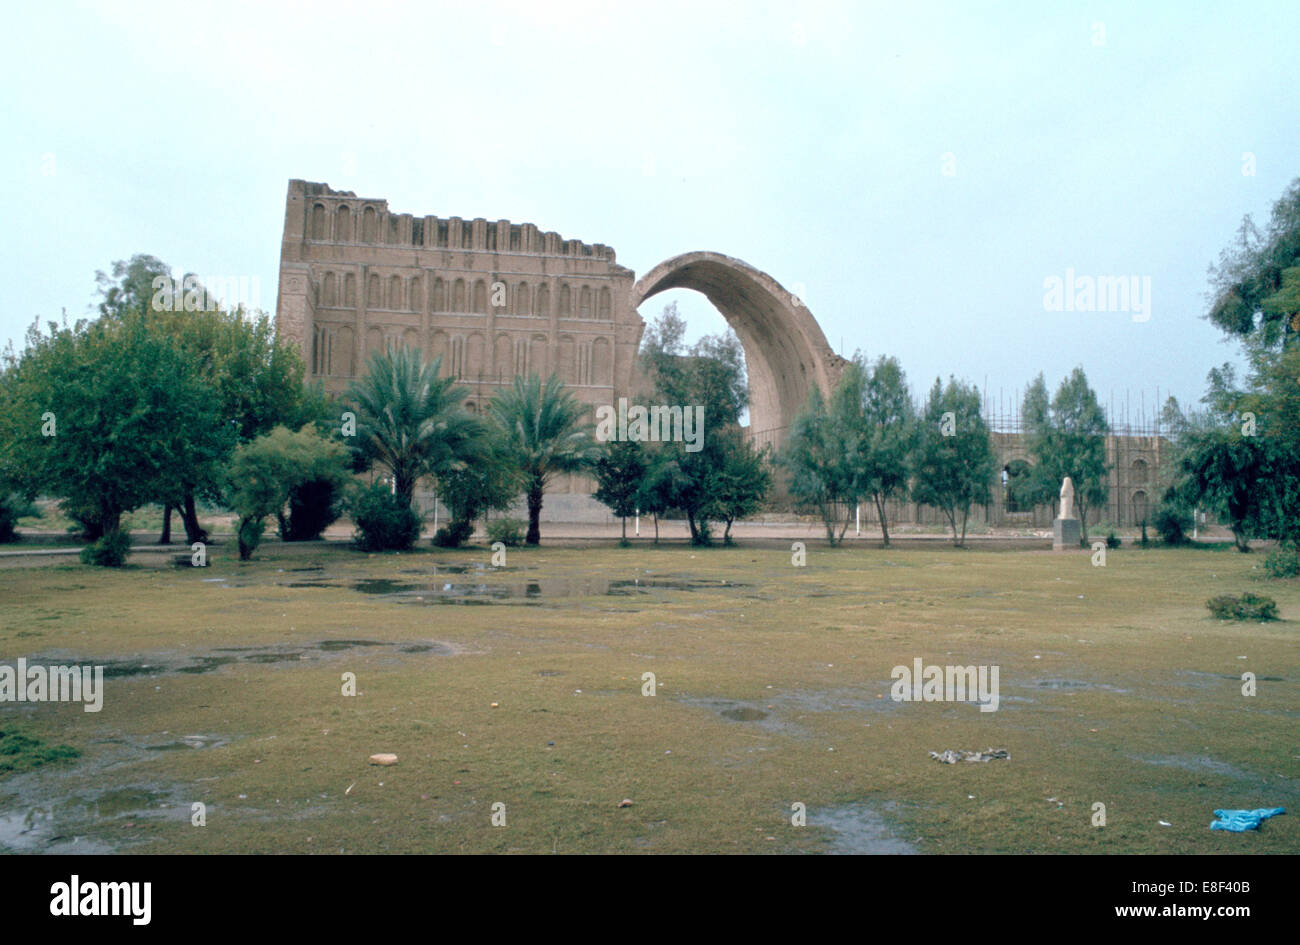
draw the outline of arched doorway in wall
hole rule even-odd
[[[1148,497],[1146,491],[1138,489],[1132,495],[1131,505],[1133,518],[1132,518],[1133,525],[1139,525],[1148,520]]]

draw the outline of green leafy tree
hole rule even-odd
[[[100,317],[110,321],[132,318],[146,319],[152,327],[173,337],[192,358],[211,393],[223,422],[234,428],[235,439],[223,438],[224,448],[212,450],[213,440],[191,426],[196,440],[184,454],[177,454],[169,476],[163,477],[160,494],[152,498],[164,504],[162,543],[170,542],[171,509],[179,508],[188,542],[207,538],[197,518],[196,498],[217,499],[221,490],[222,476],[236,442],[248,442],[282,422],[296,429],[304,422],[318,419],[324,392],[304,387],[305,367],[295,348],[277,338],[273,318],[265,312],[222,307],[197,277],[189,273],[176,283],[167,266],[156,257],[139,253],[128,260],[113,263],[110,274],[97,272]]]
[[[50,323],[48,333],[33,325],[21,358],[10,353],[5,373],[12,438],[3,452],[10,474],[21,470],[26,494],[42,491],[57,496],[86,521],[88,537],[98,538],[119,529],[121,516],[160,495],[180,464],[202,462],[233,447],[234,433],[222,420],[195,361],[176,339],[143,316],[131,315],[120,319],[77,322],[69,327]]]
[[[707,516],[722,521],[725,525],[723,539],[725,545],[732,545],[731,528],[736,520],[749,517],[760,510],[771,484],[771,479],[766,450],[760,450],[746,440],[738,427],[732,427],[720,433],[722,462],[713,472],[709,487],[710,501]]]
[[[905,493],[909,474],[909,460],[913,445],[915,417],[903,372],[896,359],[881,357],[872,366],[859,354],[846,366],[828,404],[815,389],[804,413],[795,422],[782,463],[791,475],[791,494],[802,506],[814,508],[822,518],[831,545],[839,543],[847,529],[851,511],[862,499],[871,498],[881,522],[884,544],[889,545],[887,501]]]
[[[647,468],[641,485],[638,491],[636,503],[641,512],[652,516],[655,533],[654,544],[659,543],[659,518],[674,509],[677,495],[685,486],[685,478],[678,462],[679,452],[667,447],[672,445],[659,444],[657,449],[653,447],[646,449]]]
[[[1300,332],[1300,179],[1296,179],[1274,205],[1269,222],[1262,233],[1249,215],[1243,218],[1234,244],[1224,249],[1217,265],[1210,266],[1211,300],[1208,318],[1230,336],[1242,340],[1248,348],[1279,349],[1291,346]]]
[[[593,498],[609,507],[621,520],[621,544],[627,545],[626,518],[637,513],[648,467],[645,450],[640,443],[627,441],[612,441],[607,443],[595,466],[596,490]]]
[[[1188,505],[1203,505],[1232,530],[1238,551],[1249,552],[1249,539],[1265,531],[1265,491],[1263,487],[1271,465],[1266,444],[1260,440],[1221,430],[1194,434],[1184,448],[1180,463],[1183,475],[1182,491]]]
[[[1044,409],[1041,398],[1043,387],[1041,375],[1027,393],[1024,413],[1028,430],[1028,449],[1036,461],[1037,493],[1039,497],[1058,493],[1065,476],[1072,478],[1084,542],[1088,541],[1087,518],[1089,510],[1105,502],[1108,494],[1106,440],[1109,429],[1104,413],[1081,368],[1076,367],[1062,383],[1050,404]]]
[[[452,513],[452,522],[440,529],[436,543],[451,547],[459,546],[473,534],[475,522],[490,511],[507,511],[521,492],[524,485],[522,473],[501,432],[492,425],[485,425],[483,433],[471,443],[463,461],[452,465],[437,476],[437,493]]]
[[[964,545],[970,508],[974,504],[988,504],[995,463],[988,430],[981,414],[980,394],[977,388],[952,379],[944,386],[937,378],[927,400],[919,433],[914,466],[915,480],[912,493],[916,501],[939,508],[950,523],[955,547]]]
[[[340,444],[320,436],[309,424],[296,433],[283,426],[235,448],[227,475],[228,503],[239,516],[237,534],[241,559],[248,560],[261,538],[267,516],[281,516],[298,488],[309,483],[326,483],[332,495],[337,493],[349,479],[346,469],[347,450]]]
[[[1180,514],[1202,504],[1231,528],[1237,549],[1248,552],[1251,537],[1271,537],[1293,546],[1300,538],[1300,415],[1300,345],[1295,343],[1300,331],[1300,181],[1296,179],[1274,205],[1268,226],[1262,234],[1249,215],[1243,219],[1235,243],[1221,253],[1218,264],[1210,267],[1210,305],[1207,317],[1230,337],[1241,342],[1250,368],[1244,382],[1239,382],[1234,367],[1227,363],[1210,371],[1202,410],[1182,411],[1171,397],[1162,417],[1172,443],[1170,468],[1174,471],[1161,504]]]
[[[491,402],[491,412],[523,476],[529,516],[526,544],[537,545],[540,541],[540,515],[546,488],[556,475],[578,472],[594,464],[599,454],[584,408],[553,374],[544,383],[536,373],[526,377],[516,376],[513,385],[500,391]]]
[[[462,467],[484,432],[481,423],[464,409],[462,402],[468,392],[451,377],[439,377],[441,358],[423,364],[419,352],[409,347],[391,348],[371,354],[366,373],[352,384],[346,397],[355,407],[357,416],[356,447],[364,464],[378,463],[392,475],[397,495],[410,506],[417,481],[425,475],[442,476]]]
[[[1023,470],[1009,482],[1009,500],[1018,508],[1024,510],[1041,505],[1050,507],[1055,512],[1063,479],[1055,467],[1045,466],[1040,462]],[[1035,431],[1047,430],[1051,424],[1051,399],[1044,376],[1041,372],[1026,389],[1022,402],[1022,419],[1024,432],[1031,444]]]
[[[862,495],[861,481],[849,444],[851,431],[846,430],[839,415],[830,411],[820,391],[814,387],[805,409],[796,417],[779,462],[789,475],[789,492],[799,507],[815,510],[822,520],[830,545],[836,545],[841,541],[848,526],[847,509],[852,508]],[[851,362],[840,382],[840,389],[861,390],[859,367]]]
[[[853,451],[862,493],[870,496],[876,507],[885,546],[890,544],[887,515],[887,501],[905,494],[910,470],[910,461],[915,435],[916,417],[904,374],[897,360],[881,356],[870,369],[863,363],[859,368],[864,378],[858,428]]]
[[[669,305],[648,331],[641,350],[641,367],[654,386],[654,395],[659,403],[701,409],[698,449],[686,449],[680,444],[661,444],[653,480],[657,499],[686,516],[693,545],[710,544],[710,516],[716,516],[719,507],[711,500],[717,474],[727,462],[725,443],[730,430],[737,427],[748,402],[743,349],[733,332],[703,337],[688,349],[683,345],[684,327],[674,305]]]

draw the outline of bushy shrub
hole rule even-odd
[[[265,527],[265,519],[258,517],[245,517],[240,519],[237,530],[237,537],[240,560],[249,560],[260,543]]]
[[[23,517],[40,515],[39,510],[19,494],[0,494],[0,543],[15,541],[18,537],[15,530],[18,519]]]
[[[339,491],[333,478],[317,478],[296,484],[289,491],[287,516],[280,519],[280,534],[283,541],[307,541],[319,539],[326,528],[340,517]]]
[[[490,543],[501,542],[508,547],[515,547],[521,545],[524,541],[526,529],[526,523],[521,520],[512,518],[501,518],[489,522],[486,527],[486,532]]]
[[[123,528],[105,533],[92,543],[82,548],[80,555],[81,561],[86,564],[107,567],[121,567],[127,559],[131,542],[129,534]]]
[[[1180,545],[1187,542],[1187,532],[1192,524],[1192,519],[1190,514],[1167,504],[1162,504],[1156,512],[1153,523],[1158,534],[1165,543],[1171,545]]]
[[[358,489],[351,502],[351,514],[356,527],[354,542],[364,551],[406,550],[418,539],[421,521],[419,516],[402,496],[392,494],[388,488],[374,483],[371,487]]]
[[[1122,546],[1122,540],[1111,530],[1106,537],[1106,544],[1109,549],[1116,549]]]
[[[473,535],[474,526],[472,521],[460,520],[454,520],[449,524],[439,528],[431,541],[435,546],[452,548],[459,547]]]
[[[1271,552],[1266,558],[1264,568],[1270,576],[1276,578],[1292,578],[1300,576],[1300,553],[1295,549],[1282,548]]]
[[[1215,618],[1223,620],[1247,620],[1268,621],[1277,619],[1277,606],[1275,601],[1269,597],[1255,595],[1248,592],[1239,596],[1231,595],[1223,595],[1209,599],[1205,604]]]
[[[104,535],[104,528],[98,517],[98,512],[92,505],[80,503],[73,499],[65,498],[60,502],[60,508],[63,513],[72,523],[67,528],[68,533],[86,541],[95,541]]]

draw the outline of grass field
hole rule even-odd
[[[172,568],[168,557],[138,555],[120,572],[60,562],[0,571],[0,658],[107,665],[105,706],[95,714],[73,704],[0,704],[0,727],[49,759],[0,773],[0,844],[11,851],[228,852],[1296,852],[1300,841],[1300,582],[1261,580],[1263,555],[1208,549],[1114,549],[1100,568],[1083,552],[832,549],[809,546],[806,568],[775,544],[727,549],[560,547],[509,551],[508,568],[493,569],[488,548],[369,556],[341,547],[267,545],[247,564],[219,545],[209,568]],[[893,702],[891,667],[924,663],[999,666],[1001,708],[982,714],[974,704]],[[1276,597],[1283,620],[1271,624],[1214,622],[1203,604],[1209,596],[1248,590]],[[1288,807],[1256,833],[1210,831],[1214,808]],[[930,750],[1006,748],[1010,759],[948,765],[932,760]],[[395,752],[398,766],[369,766],[375,752]],[[1258,695],[1243,696],[1241,673],[1257,674]],[[807,827],[791,825],[793,804],[806,805]],[[194,803],[206,805],[206,827],[192,826]],[[342,694],[344,673],[356,674],[356,696]],[[645,672],[655,673],[656,695],[642,695]],[[1096,802],[1105,805],[1106,827],[1092,826]],[[491,825],[496,803],[504,804],[505,827]]]

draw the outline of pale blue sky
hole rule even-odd
[[[5,223],[0,339],[19,339],[34,316],[81,315],[94,298],[93,272],[135,252],[152,252],[180,270],[259,278],[263,306],[273,309],[286,184],[294,176],[389,200],[394,211],[511,219],[616,248],[620,262],[642,273],[670,255],[701,248],[738,256],[802,293],[835,349],[899,356],[918,395],[939,375],[958,374],[1009,396],[1042,369],[1052,386],[1080,363],[1101,396],[1173,391],[1185,403],[1202,395],[1206,370],[1236,353],[1204,319],[1207,269],[1248,211],[1260,220],[1300,169],[1300,3],[715,4],[710,2],[621,4],[554,2],[511,4],[44,4],[11,9],[0,102]],[[1152,310],[1144,323],[1123,312],[1045,312],[1044,279],[1079,274],[1151,277]],[[701,296],[683,292],[650,300],[645,318],[678,297],[695,335],[723,324]],[[1256,174],[1242,175],[1244,153],[1254,154]]]

